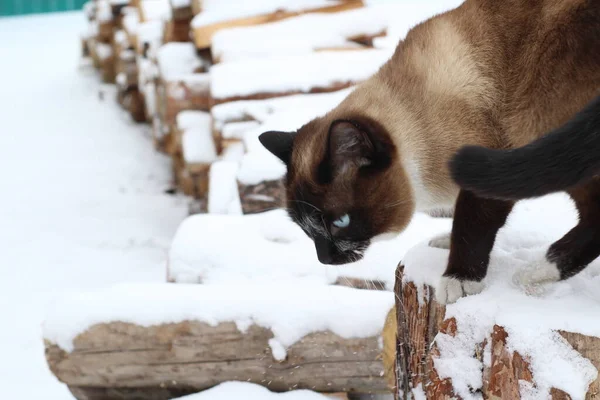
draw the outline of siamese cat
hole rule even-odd
[[[463,296],[481,292],[496,234],[504,224],[514,204],[513,200],[488,198],[460,188],[451,178],[448,166],[451,157],[464,145],[475,145],[496,149],[516,148],[531,142],[564,123],[600,93],[600,0],[466,0],[461,6],[416,25],[399,44],[392,58],[373,76],[361,84],[337,107],[325,115],[309,122],[294,132],[266,132],[259,137],[262,144],[287,165],[286,187],[287,205],[291,217],[315,243],[318,259],[325,264],[343,264],[359,260],[372,241],[405,228],[415,212],[454,207],[454,219],[451,236],[433,239],[432,245],[450,248],[448,266],[436,290],[436,297],[440,303],[451,303]]]
[[[566,279],[574,276],[600,255],[600,181],[597,176],[600,172],[600,95],[565,125],[521,148],[509,150],[496,150],[473,146],[463,147],[452,159],[450,168],[453,179],[464,189],[473,192],[478,196],[506,200],[516,200],[540,196],[559,191],[567,191],[575,202],[580,218],[579,224],[547,250],[545,268],[522,271],[518,278],[524,283],[533,283]]]

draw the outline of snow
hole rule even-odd
[[[110,3],[106,0],[99,0],[96,4],[96,20],[101,23],[105,23],[113,21],[112,9]]]
[[[236,175],[239,167],[238,162],[225,159],[212,163],[209,175],[208,212],[212,214],[229,214],[242,215],[242,209],[237,186]],[[196,281],[198,277],[192,273],[191,281]]]
[[[276,56],[225,63],[216,64],[210,69],[211,79],[211,94],[216,99],[223,99],[239,96],[248,96],[260,93],[284,93],[297,91],[308,92],[312,89],[330,87],[336,84],[345,84],[365,80],[378,70],[380,66],[390,58],[392,51],[388,49],[367,49],[369,50],[320,52],[290,56]]]
[[[418,213],[405,232],[392,240],[374,242],[367,251],[364,259],[354,264],[341,266],[325,266],[318,262],[313,243],[287,215],[284,210],[273,210],[265,213],[241,216],[235,215],[196,215],[188,217],[180,226],[174,238],[169,254],[169,278],[177,282],[198,282],[213,284],[250,279],[254,282],[288,281],[297,279],[307,280],[324,285],[334,283],[340,276],[382,280],[393,286],[395,268],[407,250],[416,244],[436,234],[450,229],[451,222],[446,219],[436,219]]]
[[[193,129],[185,130],[182,135],[182,144],[184,160],[188,163],[194,163],[209,164],[217,159],[216,149],[211,131],[210,126],[205,129]]]
[[[149,21],[156,20],[165,21],[171,18],[171,8],[169,0],[140,0],[140,6],[141,12],[145,21]]]
[[[393,4],[331,14],[319,13],[302,15],[274,23],[221,30],[213,36],[211,49],[213,56],[221,62],[228,62],[247,58],[275,55],[310,53],[318,49],[351,47],[349,39],[354,37],[374,35],[385,32],[396,14],[402,11],[403,7]]]
[[[261,386],[245,382],[228,382],[219,385],[211,389],[198,394],[190,395],[178,399],[181,400],[236,400],[240,399],[249,400],[331,400],[330,398],[320,394],[306,390],[300,390],[283,393],[274,393]]]
[[[210,114],[202,111],[190,110],[185,110],[178,113],[176,117],[176,124],[178,129],[182,131],[190,129],[198,128],[202,128],[211,123],[211,119]]]
[[[242,121],[250,118],[260,122],[264,121],[271,115],[279,111],[290,109],[295,109],[300,112],[307,107],[323,109],[337,105],[353,90],[351,88],[330,93],[314,94],[302,94],[259,100],[244,100],[220,104],[212,107],[211,112],[215,125],[218,129],[222,129],[225,123],[235,121]]]
[[[285,349],[310,333],[328,330],[344,338],[366,338],[378,335],[383,327],[386,315],[393,305],[394,297],[392,292],[359,290],[338,286],[316,286],[307,281],[281,282],[277,284],[254,282],[237,282],[210,285],[155,283],[123,283],[100,289],[69,293],[60,297],[50,306],[43,328],[43,337],[70,352],[74,348],[73,341],[78,335],[96,324],[117,321],[146,326],[181,322],[191,320],[204,322],[214,326],[220,323],[234,321],[241,331],[251,323],[271,330],[277,343],[276,352],[281,357],[282,345]]]
[[[244,133],[250,130],[258,128],[261,124],[257,121],[243,121],[239,122],[233,122],[225,124],[222,128],[221,134],[224,139],[237,139],[242,140],[244,136]]]
[[[170,0],[171,4],[173,9],[177,9],[189,7],[191,6],[191,0]]]
[[[130,35],[136,35],[140,23],[139,16],[137,9],[133,9],[128,12],[124,12],[122,23],[124,30]]]
[[[187,213],[187,200],[163,193],[170,185],[171,173],[168,159],[154,152],[148,128],[134,123],[116,104],[114,88],[101,84],[97,72],[78,67],[80,51],[77,37],[86,23],[83,13],[63,13],[53,15],[3,19],[0,23],[0,60],[12,60],[2,65],[0,105],[3,129],[7,134],[0,135],[0,179],[2,183],[0,239],[2,248],[0,312],[4,327],[0,332],[2,398],[26,400],[64,400],[73,399],[67,388],[53,377],[46,364],[41,326],[48,305],[56,296],[72,290],[91,290],[121,282],[164,282],[165,253],[177,226]],[[104,100],[99,99],[99,90],[104,92]],[[40,74],[40,59],[45,71]]]
[[[537,387],[535,392],[525,387],[528,398],[547,398],[550,387],[555,387],[568,393],[574,399],[583,399],[588,384],[596,378],[597,370],[569,346],[555,331],[562,330],[600,337],[600,260],[596,260],[580,274],[566,281],[542,285],[524,286],[512,279],[515,273],[539,263],[543,258],[548,246],[574,226],[577,220],[576,213],[570,200],[563,194],[518,203],[506,226],[500,230],[491,258],[489,273],[485,281],[486,287],[481,294],[464,298],[447,307],[446,318],[455,317],[458,325],[458,333],[455,338],[439,334],[437,338],[441,354],[436,366],[441,377],[450,377],[459,394],[466,399],[480,398],[469,389],[481,387],[481,363],[472,358],[474,346],[488,337],[494,324],[502,326],[508,331],[508,348],[528,357]],[[429,248],[423,244],[407,253],[404,259],[405,273],[410,280],[435,286],[446,265],[448,253],[444,250]]]
[[[176,118],[177,127],[182,133],[182,143],[183,155],[186,162],[191,163],[196,163],[209,164],[217,159],[217,154],[212,132],[212,122],[210,113],[201,111],[181,111]]]
[[[279,130],[293,132],[312,119],[325,114],[339,104],[347,95],[349,91],[345,90],[325,95],[307,95],[288,99],[287,103],[283,102],[279,103],[280,110],[270,109],[271,113],[265,113],[263,109],[255,108],[249,108],[248,113],[262,119],[261,124],[255,128],[244,132],[244,143],[248,152],[242,160],[238,176],[239,182],[248,185],[255,185],[261,182],[281,179],[285,173],[285,165],[276,157],[266,150],[258,140],[259,134],[271,130]]]
[[[95,50],[97,55],[99,59],[103,61],[111,57],[113,53],[113,50],[111,45],[104,43],[98,42],[97,41]]]
[[[137,27],[137,35],[139,43],[143,44],[147,44],[151,53],[157,50],[162,43],[163,39],[163,32],[164,22],[161,20],[152,20],[145,22],[141,22]]]
[[[158,49],[157,56],[158,67],[163,80],[175,80],[184,75],[192,74],[202,67],[203,63],[197,55],[195,46],[191,43],[178,43],[174,42],[165,44]]]
[[[192,27],[197,28],[208,25],[229,20],[249,17],[273,13],[277,11],[284,11],[293,12],[330,6],[342,3],[342,1],[322,0],[255,0],[251,2],[240,0],[204,0],[202,3],[202,13],[198,14],[192,21]]]

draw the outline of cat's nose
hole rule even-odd
[[[333,264],[333,255],[331,249],[331,243],[326,239],[318,238],[314,240],[314,241],[318,259],[321,263],[326,264]]]

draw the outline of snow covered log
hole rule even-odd
[[[413,392],[422,392],[430,399],[464,398],[464,394],[459,394],[450,378],[441,378],[436,366],[441,354],[437,343],[438,334],[455,338],[461,329],[454,318],[445,318],[445,307],[436,303],[432,296],[434,290],[428,286],[418,286],[411,282],[404,282],[402,265],[398,269],[398,283],[396,288],[397,332],[397,346],[399,350],[397,356],[397,387],[409,388]],[[480,391],[484,398],[513,400],[526,397],[526,390],[534,390],[537,385],[532,373],[527,357],[511,349],[509,343],[509,335],[504,327],[495,324],[488,337],[475,346],[472,356],[474,361],[482,363],[481,376],[482,388],[471,388]],[[585,358],[591,361],[596,368],[600,368],[600,338],[564,331],[558,331],[561,337]],[[589,386],[585,398],[589,400],[596,399],[600,393],[600,379],[595,379]],[[563,390],[551,386],[550,399],[568,399],[573,398]],[[408,390],[405,395],[398,398],[408,399]],[[390,351],[390,343],[385,350]],[[458,364],[453,368],[462,368]]]
[[[213,99],[213,105],[241,100],[257,100],[303,93],[321,93],[334,92],[346,88],[365,80],[373,74],[388,60],[392,53],[391,49],[365,49],[352,51],[325,51],[305,54],[263,57],[216,64],[210,69],[211,81],[211,95]]]
[[[363,7],[363,0],[336,1],[316,0],[303,0],[292,2],[288,1],[272,2],[257,3],[254,7],[243,6],[233,7],[215,7],[211,10],[210,4],[205,5],[203,12],[199,13],[192,21],[194,42],[199,49],[211,47],[213,35],[219,31],[236,27],[249,26],[273,22],[308,13],[333,13]]]
[[[240,284],[211,285],[134,284],[66,295],[53,306],[44,324],[46,357],[51,370],[80,400],[162,400],[200,391],[227,381],[238,380],[252,382],[278,392],[303,388],[322,392],[389,393],[383,373],[379,333],[387,311],[393,302],[392,293],[316,285],[299,282],[280,285],[238,283]],[[310,302],[305,298],[308,289],[311,296]]]
[[[186,110],[179,113],[176,118],[176,123],[171,129],[167,150],[172,155],[175,181],[181,191],[186,194],[198,199],[206,198],[209,184],[209,172],[211,165],[217,158],[217,150],[212,133],[211,115],[207,112]]]
[[[297,55],[322,50],[348,50],[360,48],[364,46],[372,47],[374,38],[384,36],[394,17],[403,9],[395,4],[391,6],[376,6],[335,13],[322,13],[306,14],[273,23],[222,30],[216,33],[212,40],[211,51],[215,62],[228,62],[251,58],[279,55]]]
[[[399,398],[407,399],[411,392],[415,396],[426,395],[428,399],[486,399],[597,399],[600,392],[598,369],[600,365],[600,298],[597,291],[600,280],[600,260],[596,260],[578,275],[566,281],[533,285],[521,283],[519,275],[540,265],[548,246],[570,229],[577,220],[577,214],[567,196],[558,195],[518,203],[506,226],[499,232],[492,255],[483,293],[462,298],[448,306],[438,305],[434,299],[434,289],[446,266],[448,252],[422,244],[406,253],[396,277],[397,341],[397,386],[406,390],[398,393]],[[551,213],[561,217],[549,222],[546,217]]]
[[[209,74],[205,73],[205,65],[203,61],[197,54],[192,43],[168,43],[159,48],[157,55],[158,78],[155,85],[156,112],[153,124],[153,129],[155,142],[160,150],[168,151],[171,147],[170,142],[174,133],[176,118],[181,111],[188,110],[208,110],[210,101]]]

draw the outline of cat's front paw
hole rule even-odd
[[[442,234],[436,236],[429,241],[428,245],[431,247],[442,249],[446,249],[446,250],[450,249],[451,237],[451,236],[450,232]]]
[[[518,285],[524,285],[522,286],[554,282],[561,280],[561,274],[555,263],[549,261],[545,259],[542,262],[530,268],[518,271],[513,277],[513,281]]]
[[[438,303],[443,304],[452,304],[462,297],[480,293],[484,288],[483,282],[468,280],[460,280],[456,278],[443,276],[440,280],[435,292],[435,296]]]

